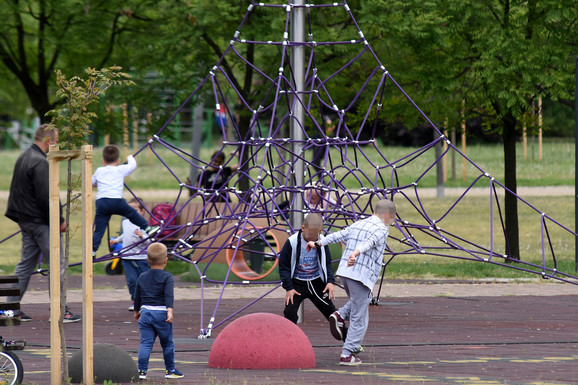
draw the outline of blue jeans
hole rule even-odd
[[[128,288],[132,301],[134,301],[134,294],[137,280],[140,275],[146,271],[150,269],[150,265],[146,259],[142,260],[137,260],[121,259],[126,278]]]
[[[95,204],[96,208],[96,212],[94,221],[93,244],[93,251],[97,251],[103,237],[112,215],[119,215],[125,217],[140,228],[144,230],[148,227],[147,221],[132,207],[122,198],[117,199],[111,198],[101,198],[96,200]]]
[[[139,371],[143,370],[147,372],[150,355],[156,338],[158,335],[163,351],[163,355],[166,369],[170,371],[175,370],[175,364],[173,334],[173,324],[166,322],[167,316],[167,311],[153,311],[145,309],[141,309],[141,315],[138,323],[139,325],[141,340],[138,353],[138,367]]]

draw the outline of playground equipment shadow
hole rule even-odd
[[[174,330],[177,366],[185,375],[183,379],[166,381],[170,383],[192,384],[422,384],[574,384],[578,375],[578,318],[574,309],[578,299],[578,289],[575,285],[532,280],[526,282],[498,281],[391,281],[381,289],[380,306],[370,306],[370,325],[364,340],[364,351],[359,356],[364,364],[355,368],[338,365],[341,344],[331,336],[327,322],[310,303],[306,303],[303,323],[299,325],[311,341],[316,357],[316,367],[312,369],[236,370],[208,368],[208,360],[212,343],[227,323],[216,328],[209,339],[197,339],[201,327],[206,327],[219,296],[220,287],[205,291],[204,314],[201,321],[200,290],[187,283],[177,282]],[[46,277],[34,276],[29,289],[22,302],[24,311],[33,317],[33,321],[24,323],[20,326],[4,328],[3,336],[8,339],[25,339],[28,345],[24,351],[18,352],[25,369],[24,384],[50,384],[50,331]],[[136,360],[139,342],[138,328],[128,307],[130,303],[123,276],[95,276],[94,309],[94,343],[112,343],[125,350]],[[271,287],[236,287],[226,290],[216,315],[217,321],[252,301]],[[282,313],[284,292],[278,288],[272,294],[257,302],[236,317],[257,312]],[[165,384],[161,349],[157,343],[151,357],[148,380],[135,383]],[[83,324],[79,323],[64,325],[70,355],[81,349]],[[73,312],[81,314],[80,276],[71,276],[69,301]],[[338,289],[337,307],[347,300],[343,291]],[[279,350],[283,350],[283,341],[279,341]]]

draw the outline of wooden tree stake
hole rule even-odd
[[[81,149],[81,156],[82,202],[82,258],[83,319],[83,384],[88,385],[94,385],[94,357],[93,348],[94,344],[93,333],[93,272],[92,249],[93,245],[92,238],[92,220],[93,216],[92,203],[92,169],[93,149],[91,145],[84,145]]]
[[[83,273],[82,281],[83,293],[83,385],[94,385],[93,367],[94,363],[93,346],[93,277],[92,244],[92,163],[93,154],[92,146],[86,144],[81,150],[59,151],[59,146],[51,145],[47,157],[49,165],[50,223],[50,304],[51,362],[51,385],[58,385],[62,384],[62,352],[61,337],[58,322],[61,316],[60,311],[61,282],[60,275],[61,267],[60,254],[60,220],[59,161],[80,158],[82,162],[81,178],[82,182],[82,215],[83,219],[82,232]]]

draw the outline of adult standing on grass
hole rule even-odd
[[[5,215],[10,219],[18,223],[22,236],[22,242],[21,259],[16,267],[15,272],[19,279],[20,295],[8,297],[7,302],[21,301],[27,289],[31,276],[36,269],[42,256],[48,264],[50,252],[49,180],[49,166],[46,155],[50,146],[58,143],[58,131],[54,129],[47,130],[47,125],[42,125],[35,131],[34,142],[30,148],[23,152],[16,161],[10,191],[7,208]],[[63,322],[68,323],[80,321],[81,317],[70,313],[67,305]],[[20,317],[22,321],[29,321],[33,318],[17,310],[16,315]],[[60,230],[62,234],[66,229],[66,222],[61,215],[60,222]],[[64,252],[61,244],[61,266],[64,267]],[[65,272],[62,267],[60,274],[61,283]]]
[[[349,298],[348,302],[329,317],[331,331],[335,338],[344,340],[339,365],[358,366],[362,361],[355,356],[361,351],[361,345],[368,326],[369,318],[369,305],[372,298],[372,291],[379,276],[382,266],[384,252],[389,231],[389,226],[395,218],[396,208],[393,202],[382,198],[375,206],[373,215],[368,218],[358,221],[340,231],[331,234],[314,242],[308,242],[307,249],[320,248],[332,243],[341,242],[346,243],[346,247],[341,258],[336,274],[340,277],[344,288]],[[349,320],[349,327],[345,337],[345,320]]]

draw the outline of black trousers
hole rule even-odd
[[[311,301],[324,316],[327,320],[336,309],[329,297],[329,293],[322,293],[326,285],[320,277],[312,281],[304,281],[296,279],[292,279],[294,291],[295,290],[302,295],[293,295],[293,304],[286,305],[284,311],[284,317],[297,324],[298,316],[298,310],[301,303],[306,299],[310,299]]]

